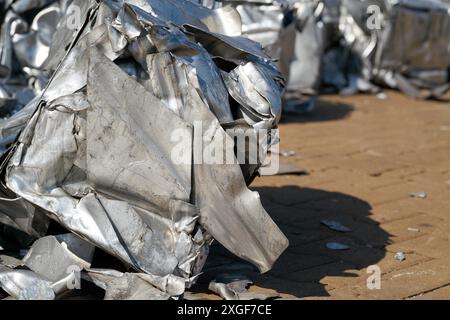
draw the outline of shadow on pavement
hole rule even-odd
[[[289,113],[283,114],[281,119],[281,123],[291,123],[293,122],[298,123],[330,121],[342,119],[346,118],[355,109],[350,105],[342,103],[338,103],[321,100],[317,102],[316,108],[312,112],[297,114]]]
[[[199,280],[199,289],[207,290],[207,283],[219,274],[242,274],[250,278],[257,287],[270,289],[299,298],[308,297],[324,297],[329,296],[328,291],[332,289],[337,285],[342,286],[350,285],[350,281],[359,275],[354,272],[358,272],[363,276],[357,281],[364,281],[370,275],[366,273],[366,268],[379,262],[385,255],[385,247],[389,242],[389,234],[381,228],[371,218],[371,206],[363,200],[345,194],[295,186],[286,186],[282,187],[264,187],[254,189],[259,192],[265,208],[290,241],[290,246],[276,263],[271,271],[266,274],[262,275],[250,264],[235,257],[220,245],[216,243],[211,249],[211,253],[204,271],[204,275]],[[332,230],[323,224],[322,220],[336,220],[352,230],[345,233]],[[337,242],[351,246],[348,250],[338,251],[330,250],[325,245],[330,242]]]

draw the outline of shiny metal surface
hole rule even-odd
[[[196,161],[196,155],[212,149],[234,154],[233,141],[225,130],[245,124],[251,130],[276,128],[281,114],[281,102],[284,80],[271,58],[258,42],[246,38],[239,11],[230,6],[211,9],[188,0],[148,0],[62,1],[17,1],[8,4],[2,21],[0,101],[11,108],[0,124],[3,181],[0,200],[0,222],[30,235],[30,245],[20,248],[27,253],[14,263],[14,254],[0,261],[0,286],[14,299],[58,299],[84,281],[90,281],[105,291],[105,299],[167,299],[179,297],[196,281],[206,260],[211,242],[216,239],[232,252],[266,272],[287,247],[287,240],[263,208],[257,193],[248,190],[245,178],[254,175],[261,163],[242,169],[239,163],[211,163]],[[106,269],[90,268],[99,249],[118,261]],[[66,230],[66,234],[47,236],[48,228],[55,225]],[[32,10],[36,13],[30,24],[21,15]],[[11,90],[10,83],[24,80],[19,89]],[[185,142],[174,140],[173,132],[181,132]],[[21,90],[29,90],[28,101],[23,100]],[[200,146],[195,140],[199,135],[202,139]],[[182,156],[174,158],[174,149]]]

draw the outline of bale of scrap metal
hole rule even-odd
[[[0,151],[4,152],[6,146],[14,140],[19,128],[23,125],[29,115],[30,109],[22,110],[36,95],[40,94],[48,81],[48,72],[43,68],[49,52],[53,35],[56,29],[59,18],[66,10],[65,1],[18,1],[6,0],[1,3],[0,8],[0,119]],[[4,118],[8,118],[15,115],[7,125]]]
[[[341,15],[339,27],[345,41],[345,45],[356,53],[361,62],[360,67],[361,75],[366,79],[381,85],[397,89],[409,95],[420,98],[438,98],[444,95],[449,89],[449,79],[448,70],[450,66],[449,50],[450,42],[450,5],[441,0],[342,0]]]
[[[294,55],[295,29],[294,22],[295,18],[292,4],[287,0],[191,0],[196,1],[209,8],[221,9],[223,10],[228,7],[232,7],[239,13],[242,24],[242,35],[261,44],[266,54],[276,61],[278,67],[286,81],[290,79],[291,62]]]
[[[242,35],[261,44],[265,52],[274,59],[282,63],[287,63],[283,59],[284,51],[292,38],[287,38],[292,36],[292,31],[288,29],[292,21],[292,11],[288,0],[198,0],[198,2],[209,8],[215,8],[224,10],[228,7],[234,8],[239,14],[242,24]],[[280,69],[285,77],[288,66],[281,64]]]
[[[267,54],[278,62],[279,68],[286,80],[289,79],[289,75],[290,60],[292,56],[292,46],[291,44],[294,39],[294,33],[292,11],[287,0],[273,0],[257,1],[251,0],[239,1],[227,0],[222,2],[225,5],[233,5],[239,13],[241,17],[243,28],[242,32],[244,36],[261,44]]]
[[[320,0],[197,0],[202,4],[211,8],[223,8],[231,5],[239,12],[243,27],[243,36],[261,43],[266,53],[277,61],[278,66],[283,75],[286,82],[283,111],[288,112],[298,112],[311,111],[314,107],[320,84],[322,54],[324,47],[324,29],[322,21],[324,6]]]
[[[321,65],[325,42],[325,33],[323,20],[325,4],[318,0],[246,0],[242,1],[224,0],[216,0],[215,5],[230,5],[236,8],[240,14],[243,25],[243,35],[262,44],[266,52],[275,59],[286,81],[283,108],[284,112],[307,112],[313,110],[318,96],[321,78]]]
[[[282,76],[271,59],[258,43],[243,37],[240,16],[231,6],[212,10],[188,0],[83,0],[37,1],[7,1],[3,13],[1,49],[2,85],[11,100],[18,105],[20,95],[10,88],[10,81],[18,81],[35,96],[22,110],[7,117],[0,125],[1,137],[7,137],[1,163],[0,210],[0,286],[10,297],[18,299],[54,299],[73,289],[79,289],[79,276],[105,290],[106,299],[166,299],[179,296],[195,282],[203,267],[211,242],[215,239],[230,251],[266,273],[287,246],[288,241],[262,207],[258,194],[249,190],[247,184],[260,168],[271,145],[277,139],[274,132],[280,117],[283,86]],[[249,165],[237,155],[233,129],[237,129],[237,137],[244,131],[252,136],[267,133],[258,148],[258,159]],[[124,266],[118,269],[116,264],[93,268],[94,254],[101,252],[114,257]],[[50,12],[58,12],[58,26],[44,24]],[[37,89],[32,84],[41,74],[50,80]]]
[[[289,62],[289,79],[286,87],[285,100],[285,112],[309,112],[314,109],[320,87],[322,66],[322,58],[325,47],[325,35],[324,12],[325,6],[321,1],[313,0],[291,0],[291,6],[293,13],[294,36],[292,40],[285,43],[285,46],[290,46],[294,48],[288,51],[291,55],[288,60]]]

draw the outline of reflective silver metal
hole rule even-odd
[[[339,28],[347,47],[355,53],[360,61],[360,76],[364,79],[380,85],[398,89],[406,94],[419,98],[438,98],[444,95],[449,89],[450,45],[450,3],[438,0],[342,0]],[[367,11],[371,6],[375,11]]]
[[[246,167],[237,163],[209,163],[195,160],[206,150],[221,150],[226,154],[234,154],[234,142],[225,130],[244,125],[251,130],[276,128],[281,114],[281,103],[284,81],[274,62],[259,43],[246,38],[239,11],[230,6],[211,9],[188,0],[68,0],[52,1],[8,1],[2,14],[2,37],[0,41],[0,102],[9,108],[0,124],[0,142],[2,148],[0,199],[0,225],[7,225],[29,235],[29,245],[21,245],[19,253],[6,252],[0,263],[0,287],[15,299],[53,299],[62,297],[84,281],[89,281],[105,290],[105,299],[166,299],[178,297],[197,280],[206,260],[211,242],[215,239],[233,253],[257,266],[262,273],[268,271],[288,245],[288,241],[263,208],[258,194],[247,189],[248,179],[254,175],[262,163]],[[118,260],[108,269],[90,268],[100,250]],[[63,235],[47,236],[50,225],[65,230]],[[182,144],[173,134],[178,132],[184,138]],[[27,21],[31,9],[35,15],[31,21]]]

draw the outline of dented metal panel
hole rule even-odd
[[[226,130],[245,126],[255,135],[258,130],[275,130],[280,117],[284,81],[272,60],[259,43],[245,38],[239,12],[230,6],[211,9],[188,0],[62,1],[16,1],[17,11],[7,5],[4,20],[11,35],[12,18],[33,8],[37,12],[36,25],[58,13],[58,24],[46,28],[32,27],[26,36],[32,38],[44,32],[45,47],[31,40],[23,40],[15,46],[21,53],[36,52],[33,56],[19,56],[18,64],[11,61],[11,38],[2,38],[0,46],[3,83],[7,83],[13,67],[25,72],[32,67],[45,77],[39,90],[32,89],[31,101],[24,107],[20,106],[0,123],[0,136],[4,147],[1,170],[4,183],[0,200],[0,222],[31,235],[31,246],[22,246],[17,262],[13,256],[0,260],[0,286],[12,297],[18,299],[53,299],[62,297],[86,280],[105,290],[104,299],[167,299],[181,296],[199,277],[212,241],[216,239],[232,252],[266,272],[287,247],[288,241],[263,208],[258,194],[247,189],[246,180],[260,168],[263,158],[249,166],[236,160],[233,140]],[[111,256],[104,269],[90,267],[99,254]],[[67,232],[57,236],[46,236],[50,225]],[[264,153],[276,139],[272,137],[261,149]],[[5,94],[3,100],[9,103],[15,98]]]

